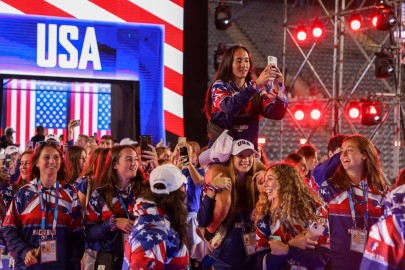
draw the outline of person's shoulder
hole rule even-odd
[[[215,163],[210,165],[205,174],[205,178],[209,181],[211,179],[216,178],[214,177],[220,173],[222,173],[222,176],[229,177],[230,177],[229,169],[224,165],[219,163]]]

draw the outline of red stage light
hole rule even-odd
[[[321,116],[321,112],[320,109],[316,108],[315,108],[311,110],[310,115],[313,120],[319,120]]]
[[[374,27],[376,27],[377,26],[378,16],[379,15],[375,14],[371,16],[371,22]]]
[[[298,121],[302,121],[304,119],[305,115],[304,111],[301,109],[296,109],[294,113],[294,118]]]
[[[359,30],[362,26],[362,18],[359,13],[354,13],[349,19],[349,25],[352,30],[355,31]]]
[[[299,26],[296,31],[296,38],[300,41],[305,41],[307,37],[307,35],[306,28],[303,26]]]
[[[360,110],[361,110],[360,106],[357,102],[353,102],[348,105],[348,107],[347,112],[350,118],[355,119],[357,119],[360,115]]]
[[[362,116],[361,123],[364,125],[375,125],[381,122],[381,111],[380,104],[376,103],[366,103],[362,105]]]
[[[324,27],[322,23],[317,20],[312,26],[312,36],[315,38],[320,38],[322,36]]]

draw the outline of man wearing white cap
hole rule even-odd
[[[8,146],[5,150],[5,167],[8,171],[8,173],[10,176],[10,183],[13,184],[16,182],[19,176],[20,172],[19,167],[20,169],[20,160],[21,152],[20,148],[14,145],[10,145],[12,146]]]
[[[136,200],[136,204],[134,209],[135,215],[139,216],[134,225],[128,240],[125,245],[125,258],[123,269],[186,269],[189,262],[188,250],[185,244],[187,237],[187,227],[186,222],[187,212],[184,202],[185,197],[184,186],[186,182],[186,178],[177,167],[171,164],[166,164],[156,168],[151,172],[149,182],[151,187],[143,193],[143,197]]]

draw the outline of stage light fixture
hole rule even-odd
[[[298,121],[302,121],[305,117],[305,113],[303,109],[299,106],[298,105],[295,109],[293,114],[295,119]]]
[[[225,30],[231,26],[232,22],[231,8],[223,1],[221,1],[215,9],[215,23],[216,29],[221,30]]]
[[[370,19],[371,23],[374,28],[376,27],[378,18],[378,15],[379,14],[375,13],[371,15]]]
[[[375,74],[376,78],[383,79],[389,78],[390,77],[394,75],[395,71],[395,60],[392,54],[392,53],[383,50],[379,52],[375,53],[375,62],[374,60],[375,66]]]
[[[311,30],[312,28],[312,36],[317,39],[318,38],[319,38],[323,35],[324,25],[318,20],[316,20],[313,24]]]
[[[358,31],[362,26],[363,19],[362,18],[360,14],[356,12],[351,15],[349,19],[349,24],[350,28],[354,31]]]
[[[297,27],[296,32],[296,36],[297,40],[301,41],[305,41],[307,37],[307,31],[305,27],[306,26],[300,25],[302,26]]]
[[[397,24],[397,19],[395,15],[393,10],[390,8],[377,8],[377,11],[375,23],[375,28],[378,30],[385,31],[389,30]]]
[[[219,43],[217,47],[217,49],[214,54],[214,69],[217,70],[222,61],[224,55],[226,51],[226,44],[223,43]]]
[[[320,108],[314,107],[316,108],[312,108],[310,112],[311,119],[316,121],[320,119],[321,115],[321,111]]]
[[[356,119],[360,117],[361,106],[360,105],[358,102],[351,102],[347,107],[347,113],[351,119]]]
[[[263,145],[266,144],[266,138],[264,137],[258,137],[258,143],[259,145]]]
[[[381,122],[381,107],[379,103],[375,102],[367,102],[362,105],[362,107],[361,124],[364,125],[368,126],[375,125]]]

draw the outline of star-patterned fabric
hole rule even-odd
[[[186,245],[181,241],[177,232],[172,227],[167,215],[153,202],[140,198],[136,202],[134,211],[135,215],[139,216],[134,225],[128,240],[125,245],[125,256],[123,269],[168,269],[172,270],[179,269],[186,269],[189,261],[188,251]]]

